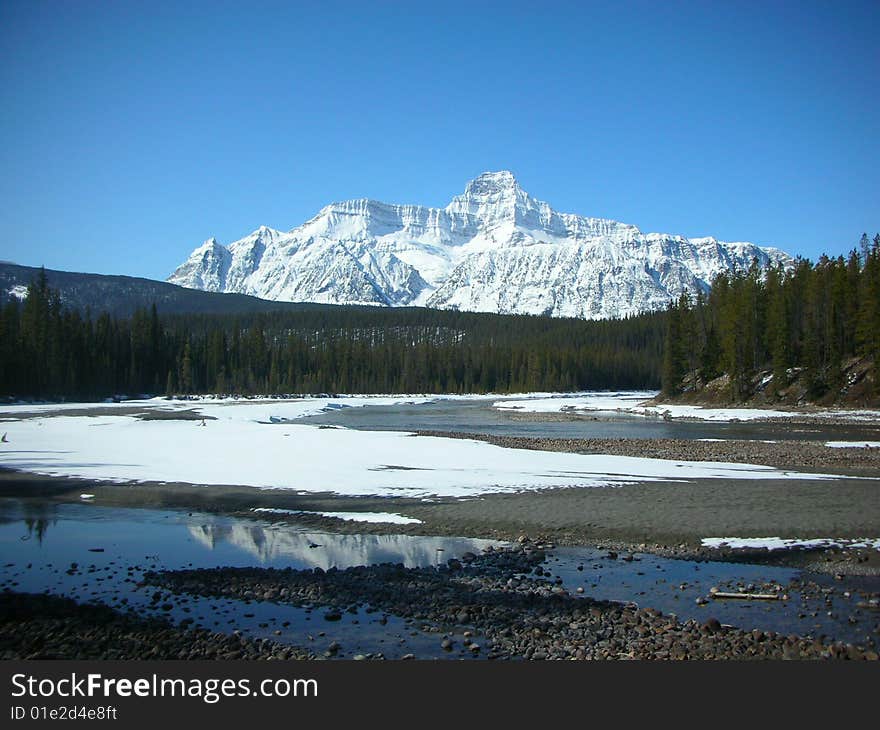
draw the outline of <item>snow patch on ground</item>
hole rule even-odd
[[[880,441],[866,441],[862,442],[850,441],[830,441],[825,443],[825,447],[838,448],[880,448]]]
[[[8,289],[8,294],[13,297],[21,301],[27,298],[28,292],[28,287],[23,285],[16,285]]]
[[[577,397],[586,393],[536,392],[503,394],[490,393],[450,394],[442,393],[390,394],[356,394],[312,395],[281,397],[268,395],[242,396],[197,395],[171,398],[164,396],[148,398],[128,398],[98,402],[34,402],[20,401],[13,403],[0,404],[0,414],[17,415],[28,413],[48,413],[69,410],[109,410],[133,408],[154,409],[167,411],[188,410],[198,407],[212,406],[267,405],[285,411],[282,415],[287,418],[306,417],[319,414],[326,411],[346,407],[402,405],[418,405],[442,401],[463,401],[494,400],[503,403],[511,399],[551,399]],[[634,395],[652,397],[657,394],[645,392]]]
[[[516,411],[532,413],[600,412],[675,419],[691,419],[720,422],[745,421],[772,418],[810,417],[844,419],[855,421],[880,420],[880,410],[826,410],[807,413],[755,408],[715,408],[692,405],[648,405],[647,403],[659,394],[655,391],[638,392],[601,392],[577,394],[569,396],[535,397],[520,400],[510,399],[493,403],[493,408],[504,411]]]
[[[359,408],[367,406],[414,405],[425,404],[437,400],[437,396],[342,396],[344,397],[249,401],[237,401],[228,399],[204,401],[189,403],[188,407],[194,407],[201,413],[219,420],[240,420],[243,414],[248,418],[259,422],[279,424],[346,408]]]
[[[414,497],[470,497],[482,494],[557,487],[617,486],[640,481],[670,481],[706,478],[743,479],[834,479],[830,476],[786,472],[764,466],[536,451],[505,448],[474,440],[414,436],[404,432],[327,429],[295,423],[271,421],[271,417],[292,419],[319,405],[284,400],[270,402],[186,403],[186,407],[217,420],[145,420],[129,415],[58,415],[25,419],[8,423],[9,441],[0,451],[0,466],[39,474],[121,482],[136,481],[289,489],[297,492]]]
[[[874,548],[880,550],[880,538],[835,539],[829,538],[801,539],[784,539],[777,537],[764,537],[742,538],[727,537],[723,538],[703,538],[701,542],[704,547],[716,548],[720,547],[737,548],[765,548],[769,550],[774,550],[798,547],[806,548],[823,547],[856,548]]]
[[[256,419],[268,420],[273,414],[276,418],[293,419],[316,415],[328,411],[349,407],[401,405],[407,404],[416,405],[428,403],[443,399],[475,398],[479,396],[433,395],[338,395],[332,397],[326,396],[291,398],[252,397],[246,398],[203,396],[181,399],[158,397],[147,399],[135,399],[97,403],[20,403],[0,405],[0,414],[13,416],[25,413],[48,413],[75,410],[111,411],[121,409],[141,408],[145,410],[153,409],[166,412],[197,409],[206,416],[222,415],[226,407],[248,406]]]
[[[514,398],[496,401],[493,405],[495,409],[540,413],[561,412],[579,410],[614,412],[630,412],[639,408],[641,404],[657,396],[657,391],[609,392],[600,391],[558,395],[530,394],[527,398],[518,400]]]
[[[318,512],[303,510],[292,510],[276,508],[253,508],[252,512],[261,513],[301,515],[317,515],[350,521],[372,523],[407,524],[422,524],[421,520],[406,517],[397,513],[379,512]]]
[[[736,439],[710,438],[700,438],[695,440],[699,442],[716,443],[727,443]],[[750,442],[755,443],[759,443],[774,444],[779,442],[777,440],[759,439],[750,439]]]

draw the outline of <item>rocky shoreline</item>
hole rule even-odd
[[[242,659],[257,660],[313,659],[315,655],[305,650],[265,640],[253,640],[234,633],[225,634],[198,628],[185,629],[158,618],[143,618],[132,612],[124,612],[102,604],[79,604],[71,599],[42,594],[32,594],[3,591],[0,595],[0,659],[138,660]]]
[[[406,568],[401,565],[385,564],[339,570],[299,570],[246,567],[145,573],[145,584],[184,594],[322,608],[324,621],[337,621],[345,611],[381,611],[401,616],[437,635],[438,647],[449,652],[461,641],[469,652],[496,660],[539,659],[878,659],[875,648],[758,630],[746,631],[721,624],[717,619],[679,621],[675,616],[651,609],[572,595],[542,566],[547,546],[526,539],[509,549],[492,549],[479,556],[468,553],[437,568]]]

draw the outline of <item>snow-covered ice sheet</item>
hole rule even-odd
[[[487,493],[558,487],[595,487],[643,481],[707,478],[784,479],[793,474],[764,466],[535,451],[504,448],[479,441],[415,436],[409,433],[327,429],[284,421],[272,423],[272,417],[285,418],[298,411],[297,402],[244,402],[231,404],[196,403],[189,406],[218,420],[144,420],[128,415],[60,415],[7,422],[9,441],[0,448],[0,466],[41,474],[113,481],[142,481],[207,485],[231,485],[289,489],[304,493],[323,492],[345,495],[374,495],[418,497],[442,496],[463,497]],[[798,478],[834,478],[797,473]]]
[[[809,413],[756,408],[716,408],[693,405],[647,405],[657,395],[657,391],[635,391],[630,392],[600,392],[519,399],[500,400],[493,403],[494,408],[504,411],[516,411],[532,413],[587,412],[610,412],[652,417],[665,417],[673,419],[694,419],[719,422],[744,421],[773,418],[810,417],[844,419],[855,421],[880,420],[880,410],[822,410]]]
[[[379,512],[335,512],[281,509],[277,508],[253,508],[252,511],[258,513],[301,515],[317,515],[349,521],[372,523],[405,524],[422,524],[421,520],[404,516],[397,513]]]
[[[727,537],[723,538],[702,538],[702,546],[715,548],[719,547],[740,548],[765,548],[769,550],[775,550],[796,547],[808,548],[819,547],[864,548],[875,548],[880,550],[880,538],[858,538],[854,539],[832,538],[796,539],[784,539],[777,537],[762,537],[742,538]]]

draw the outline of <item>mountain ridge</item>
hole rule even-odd
[[[246,294],[270,300],[393,306],[415,306],[472,311],[578,317],[588,319],[616,318],[664,308],[684,292],[707,291],[712,278],[721,271],[748,266],[755,257],[761,265],[793,261],[781,250],[745,242],[722,242],[713,237],[692,238],[660,233],[643,233],[633,224],[560,212],[525,192],[510,171],[482,173],[444,208],[386,203],[368,198],[331,202],[303,224],[286,232],[263,226],[226,246],[209,237],[167,280],[188,288]]]
[[[87,309],[95,315],[105,312],[117,317],[129,317],[137,310],[156,306],[159,314],[208,314],[229,315],[281,311],[295,311],[320,308],[326,306],[317,304],[268,301],[251,296],[233,293],[217,293],[184,288],[170,283],[138,277],[77,272],[42,268],[50,287],[58,292],[63,306],[84,313]],[[0,307],[13,300],[23,301],[27,295],[27,288],[40,274],[41,268],[0,262]]]

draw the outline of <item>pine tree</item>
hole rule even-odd
[[[187,341],[180,359],[179,372],[179,380],[180,390],[185,394],[191,394],[193,387],[193,368],[190,342]]]
[[[765,283],[767,300],[767,307],[766,346],[771,356],[773,376],[772,385],[774,390],[778,395],[788,384],[788,369],[790,365],[789,353],[789,327],[785,287],[785,274],[781,264],[767,271]]]
[[[672,303],[668,308],[666,313],[667,319],[667,325],[664,349],[662,376],[662,390],[663,394],[670,397],[680,394],[682,381],[686,369],[683,342],[682,313],[678,303]]]

